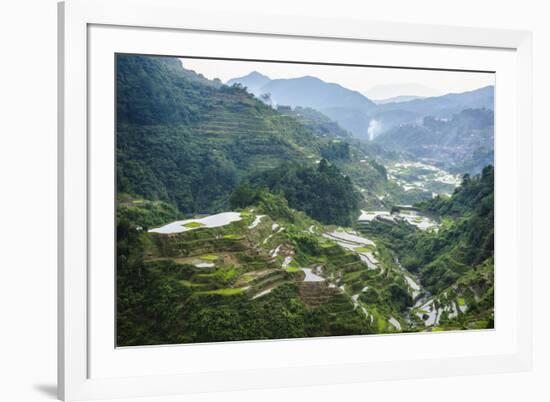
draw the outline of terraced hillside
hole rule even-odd
[[[153,200],[160,200],[173,204],[183,213],[210,213],[227,209],[229,195],[236,186],[250,177],[275,168],[288,161],[314,166],[322,157],[322,150],[327,148],[335,137],[324,135],[328,131],[336,133],[346,133],[334,123],[327,123],[328,118],[317,117],[306,125],[294,114],[282,113],[265,104],[239,86],[227,87],[184,69],[177,59],[172,58],[120,55],[117,59],[117,187],[118,193],[127,193]],[[374,166],[368,163],[349,171],[382,188],[386,182]],[[345,168],[367,157],[361,148],[353,146],[350,159],[340,164]]]
[[[120,55],[117,60],[117,344],[121,346],[271,339],[483,328],[494,328],[493,169],[487,165],[480,174],[459,176],[430,163],[406,159],[408,150],[386,151],[379,144],[356,139],[319,111],[305,108],[275,107],[254,97],[239,85],[230,87],[183,68],[176,58]],[[423,149],[431,145],[439,127],[459,123],[427,119],[424,125],[434,125],[422,145],[414,140],[414,131],[402,126],[408,142]],[[461,125],[448,135],[469,145]],[[476,168],[486,159],[475,157]]]
[[[322,225],[300,212],[288,208],[284,199],[265,192],[258,204],[240,211],[187,219],[152,228],[136,227],[119,219],[119,248],[132,241],[129,257],[119,261],[119,313],[118,345],[192,342],[378,333],[417,330],[409,325],[407,315],[417,291],[410,286],[404,270],[392,262],[392,256],[383,245],[378,245],[350,229]],[[151,293],[160,295],[151,305],[145,306],[138,301],[151,297]],[[266,322],[271,319],[279,320],[277,329]],[[140,330],[138,323],[151,326]],[[157,317],[160,308],[163,314]]]
[[[360,227],[361,232],[387,247],[395,257],[395,262],[407,273],[416,278],[417,283],[422,285],[423,293],[417,296],[409,317],[414,326],[422,322],[429,326],[439,329],[493,328],[494,324],[494,227],[493,219],[494,175],[493,166],[487,166],[480,175],[472,177],[466,176],[451,197],[439,196],[429,201],[417,204],[415,208],[408,208],[437,219],[437,225],[425,223],[426,215],[404,215],[404,219],[397,219],[395,214],[382,213],[364,216],[364,223]]]

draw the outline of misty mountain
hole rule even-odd
[[[333,139],[352,139],[353,135],[349,132],[341,127],[334,121],[330,119],[325,115],[315,109],[299,106],[292,108],[289,106],[277,106],[277,110],[283,115],[291,116],[304,126],[321,137],[325,137]]]
[[[369,137],[372,138],[401,125],[406,124],[421,124],[423,117],[430,116],[442,119],[450,119],[456,114],[466,109],[494,109],[494,86],[487,86],[476,90],[459,93],[453,93],[435,97],[416,99],[404,102],[396,102],[380,104],[369,114],[369,125],[377,127],[376,132],[369,131]]]
[[[426,98],[421,96],[407,95],[401,95],[403,96],[398,96],[382,99],[372,99],[372,101],[378,105],[390,103],[396,103],[407,102],[413,100],[419,99],[423,99]]]
[[[361,92],[375,102],[378,100],[384,100],[401,96],[416,94],[416,97],[433,97],[442,95],[441,92],[427,86],[413,82],[395,82],[395,83],[375,85]]]
[[[286,79],[271,79],[257,72],[253,72],[243,77],[233,79],[226,82],[229,86],[238,83],[246,87],[252,93],[258,97],[269,94],[269,103],[276,105],[286,105],[294,107],[298,106],[316,109],[338,123],[343,128],[350,131],[358,137],[367,137],[368,121],[368,113],[376,107],[375,103],[357,91],[351,90],[334,83],[328,83],[316,77],[308,76]]]
[[[492,109],[466,109],[454,115],[451,119],[428,116],[423,118],[420,123],[405,124],[391,129],[377,137],[374,142],[384,148],[429,161],[458,173],[477,173],[485,166],[492,163],[493,156],[494,128],[494,113]]]
[[[415,113],[419,116],[426,116],[428,115],[442,117],[450,117],[454,114],[469,108],[477,109],[482,108],[489,109],[493,109],[494,101],[494,86],[487,86],[478,89],[461,93],[452,93],[441,96],[417,99],[406,102],[396,102],[379,105],[376,110],[376,113],[383,113],[389,111],[401,110]]]
[[[266,76],[257,72],[253,72],[245,76],[229,80],[226,85],[240,84],[247,87],[248,91],[258,97],[262,97],[264,102],[274,105],[287,105],[293,107],[299,106],[316,109],[359,138],[370,139],[401,125],[422,123],[422,119],[427,116],[449,119],[463,110],[471,108],[478,109],[493,109],[494,99],[494,86],[489,86],[461,93],[452,93],[440,96],[430,97],[416,97],[404,95],[380,101],[374,102],[357,91],[351,90],[336,84],[325,82],[315,77],[309,76],[287,79],[277,79],[273,80]]]
[[[257,94],[261,92],[260,88],[268,83],[271,79],[267,76],[255,71],[254,71],[243,77],[234,78],[228,81],[225,85],[231,86],[235,84],[240,84],[246,87],[252,93]]]
[[[262,102],[241,87],[227,86],[185,68],[175,58],[127,55],[118,55],[117,61],[117,192],[166,202],[174,206],[182,213],[213,213],[228,207],[229,196],[239,182],[287,163],[303,166],[316,166],[316,161],[325,158],[369,184],[367,188],[377,188],[385,185],[386,179],[370,161],[356,166],[358,160],[367,160],[366,151],[343,140],[352,140],[351,135],[330,119],[313,109],[282,107],[278,110]]]

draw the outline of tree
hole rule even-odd
[[[229,201],[232,209],[244,208],[251,205],[255,204],[259,199],[259,191],[253,188],[245,181],[235,188],[230,197]]]
[[[268,93],[264,93],[260,95],[260,100],[261,100],[265,103],[269,105],[271,105],[272,104],[271,95],[269,92]]]
[[[281,193],[287,200],[290,207],[304,212],[313,218],[323,223],[350,226],[359,214],[359,205],[360,195],[355,189],[349,177],[343,175],[337,167],[330,164],[326,159],[322,159],[317,167],[300,165],[296,163],[286,163],[272,170],[264,172],[253,179],[254,184],[259,187],[264,187],[269,191],[275,193]]]

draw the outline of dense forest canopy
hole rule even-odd
[[[321,223],[351,226],[359,214],[360,194],[355,190],[349,177],[343,175],[338,168],[322,159],[317,167],[300,165],[296,163],[286,163],[277,168],[262,173],[252,178],[253,189],[249,183],[244,183],[236,188],[230,199],[232,207],[241,208],[254,204],[259,198],[259,193],[265,191],[280,194],[286,198],[290,207],[304,212]]]
[[[416,204],[419,209],[433,214],[444,222],[439,232],[425,232],[419,233],[406,225],[390,226],[380,223],[365,228],[366,232],[385,238],[400,258],[402,265],[412,272],[417,273],[426,287],[433,293],[441,292],[469,271],[474,271],[483,264],[492,264],[494,253],[494,170],[492,166],[487,166],[480,175],[474,176],[465,175],[462,183],[451,197],[437,197],[432,200]]]
[[[238,184],[266,171],[266,177],[280,172],[280,165],[286,163],[311,166],[313,158],[324,158],[351,164],[352,159],[365,157],[361,148],[352,148],[348,142],[332,139],[345,132],[317,114],[309,112],[309,128],[302,125],[296,115],[281,113],[253,97],[240,85],[224,86],[183,68],[176,59],[133,56],[119,56],[117,61],[117,188],[119,192],[174,204],[181,213],[212,213],[229,208],[229,196]],[[318,191],[316,203],[326,202],[332,209],[326,216],[335,216],[332,222],[351,223],[350,212],[358,214],[357,197],[347,197],[348,189],[342,194],[354,203],[349,208],[330,197],[338,189],[351,187],[347,178],[341,185],[332,167],[322,177],[332,177],[323,182],[323,191]],[[369,178],[373,182],[382,182],[378,174],[379,165],[367,164],[354,174]],[[294,196],[290,204],[298,205]],[[303,199],[307,192],[301,190]],[[325,138],[327,132],[334,133]]]

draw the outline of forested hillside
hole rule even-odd
[[[249,180],[251,175],[277,168],[283,163],[292,162],[312,167],[324,156],[329,160],[335,152],[330,152],[332,138],[346,132],[327,119],[309,112],[309,125],[303,125],[299,116],[278,111],[258,100],[239,86],[227,87],[184,69],[177,59],[119,55],[117,62],[117,191],[127,193],[153,200],[160,200],[173,204],[183,213],[210,213],[227,209],[229,196],[238,183]],[[368,164],[361,168],[362,175],[374,182],[379,181],[377,171]],[[354,158],[364,158],[363,150],[355,148]]]
[[[256,72],[227,85],[185,68],[178,58],[118,54],[116,61],[116,146],[117,346],[126,346],[448,330],[494,328],[494,229],[493,110],[481,107],[492,98],[492,88],[441,97],[376,105],[359,93],[314,77],[275,80]],[[395,125],[378,136],[372,117],[377,109]],[[356,134],[368,132],[372,141]]]
[[[404,125],[414,125],[426,117],[448,120],[467,109],[494,109],[494,86],[490,85],[461,93],[450,93],[440,96],[419,98],[410,96],[398,97],[393,102],[373,102],[361,93],[334,83],[326,82],[315,77],[307,76],[285,79],[272,79],[255,71],[247,75],[229,80],[227,85],[241,84],[251,93],[269,104],[290,106],[296,108],[313,109],[324,114],[358,138],[365,140],[372,139],[381,134]]]
[[[304,212],[321,223],[328,224],[335,224],[343,226],[352,226],[359,213],[360,195],[355,189],[349,177],[342,175],[338,168],[323,159],[316,168],[301,166],[297,164],[285,164],[276,169],[265,172],[255,177],[253,181],[258,188],[265,188],[274,193],[280,193],[287,199],[290,207]]]
[[[141,231],[122,215],[117,230],[118,271],[117,275],[118,297],[117,342],[119,346],[284,338],[375,333],[379,330],[391,331],[379,316],[381,323],[364,319],[363,312],[355,308],[351,298],[322,282],[303,282],[304,274],[298,266],[323,262],[325,273],[338,272],[342,264],[383,286],[388,282],[380,278],[375,278],[362,263],[358,255],[343,249],[323,237],[312,228],[321,226],[306,215],[290,209],[283,198],[263,192],[249,207],[242,210],[239,221],[219,228],[192,230],[169,236]],[[386,314],[395,308],[389,299],[381,307]]]
[[[250,92],[259,97],[265,94],[269,95],[270,101],[278,105],[285,105],[295,107],[302,107],[315,109],[337,122],[343,128],[355,134],[359,138],[366,137],[369,119],[367,113],[376,106],[372,101],[357,91],[351,90],[334,83],[329,83],[312,76],[284,79],[271,79],[266,76],[261,76],[255,71],[246,76],[232,79],[228,81],[229,85],[238,83],[248,88]]]
[[[466,175],[461,185],[449,199],[438,197],[430,201],[419,204],[419,208],[436,214],[443,219],[453,217],[453,223],[443,227],[441,231],[431,238],[416,237],[413,241],[405,244],[406,256],[402,261],[405,267],[413,271],[419,271],[424,283],[435,291],[439,291],[450,285],[468,270],[472,270],[494,256],[494,171],[492,166],[487,166],[480,175],[473,177]]]
[[[305,161],[318,150],[319,144],[314,135],[291,119],[282,116],[253,97],[241,88],[216,85],[182,68],[177,59],[131,56],[119,56],[117,72],[118,77],[117,110],[118,119],[117,152],[117,176],[118,191],[139,195],[151,199],[159,199],[175,204],[181,212],[211,212],[226,208],[228,196],[238,182],[252,170],[263,170],[275,167],[286,160]]]
[[[428,213],[442,222],[438,231],[416,232],[407,225],[390,225],[380,222],[364,227],[364,232],[384,241],[386,245],[394,251],[404,268],[417,276],[422,284],[440,305],[444,305],[454,298],[468,308],[469,317],[477,317],[471,325],[484,327],[493,325],[494,259],[494,170],[492,166],[487,166],[480,175],[472,177],[465,175],[462,183],[455,191],[451,197],[439,197],[414,205],[418,210]],[[465,326],[465,316],[454,319],[445,323],[452,328]]]

